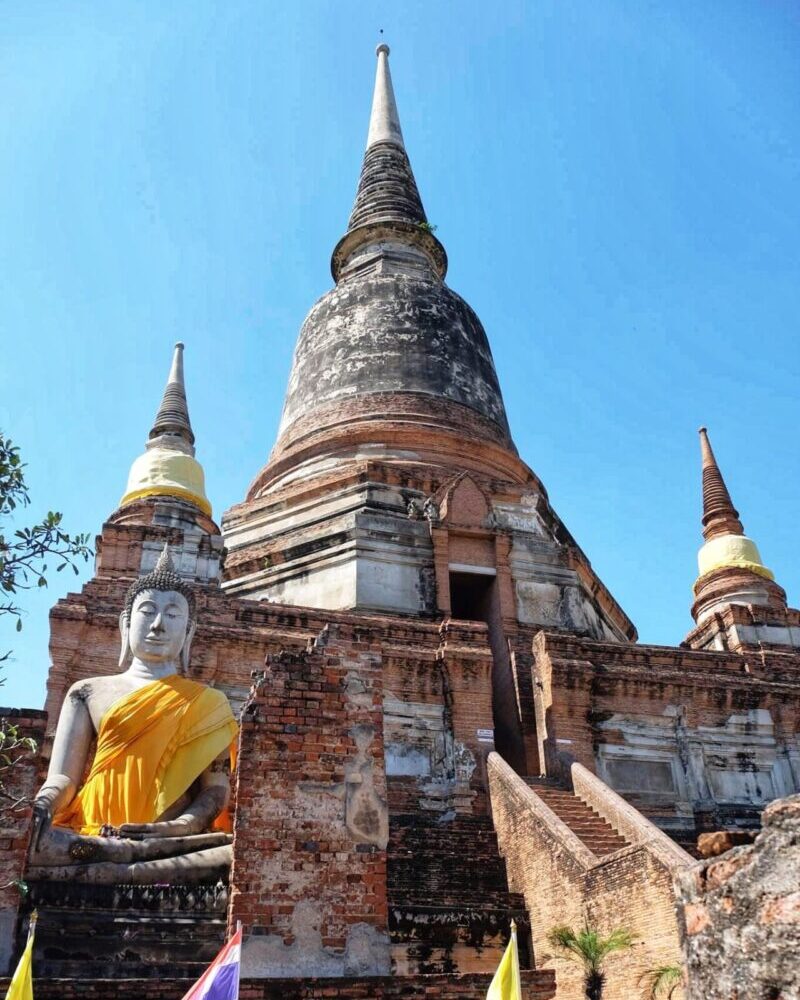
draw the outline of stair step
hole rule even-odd
[[[418,815],[398,814],[391,817],[387,864],[389,907],[412,908],[428,905],[451,911],[462,910],[466,912],[480,906],[501,910],[524,907],[521,897],[509,892],[505,863],[500,854],[491,818],[487,816],[471,817],[459,816],[448,822],[421,821]]]
[[[540,779],[528,779],[527,783],[541,799],[572,831],[594,855],[603,856],[613,853],[629,845],[627,840],[622,836],[596,811],[571,791]]]

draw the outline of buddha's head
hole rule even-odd
[[[125,665],[129,652],[144,663],[155,664],[179,660],[182,669],[188,668],[190,648],[195,628],[195,599],[192,587],[178,575],[166,545],[154,570],[136,580],[128,590],[124,609],[120,616],[120,628],[122,640],[120,667]]]

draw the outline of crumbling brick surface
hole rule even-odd
[[[236,912],[288,967],[303,953],[323,962],[304,965],[304,975],[329,975],[331,955],[338,975],[348,979],[347,940],[353,925],[361,924],[388,938],[393,972],[486,972],[504,945],[503,931],[524,887],[519,880],[508,889],[497,879],[489,907],[468,897],[463,880],[429,883],[430,906],[413,885],[413,859],[389,873],[388,899],[385,852],[375,844],[344,842],[346,772],[360,754],[353,730],[362,725],[375,731],[365,758],[377,797],[387,801],[390,830],[487,823],[486,764],[499,697],[491,694],[497,654],[485,624],[367,612],[331,611],[244,600],[201,581],[198,587],[198,629],[192,652],[191,677],[224,690],[238,715],[247,698],[252,676],[270,658],[270,678],[260,680],[253,718],[245,718],[238,790],[240,802],[232,893]],[[501,627],[510,652],[505,714],[517,707],[529,774],[555,765],[564,748],[593,771],[603,750],[624,751],[630,725],[658,724],[683,753],[687,732],[724,727],[730,718],[755,710],[769,712],[778,749],[797,731],[799,659],[789,651],[670,649],[600,641],[562,633],[545,633],[515,620],[507,536],[498,534],[489,561],[497,566]],[[53,608],[48,703],[51,734],[66,690],[73,681],[118,670],[118,616],[127,586],[139,571],[144,546],[182,543],[176,529],[151,522],[128,508],[104,525],[99,573],[79,594],[70,595]],[[452,533],[447,545],[434,544],[437,571],[446,589],[449,561],[478,561],[491,532],[481,504],[482,490],[495,502],[517,503],[521,486],[477,476],[476,487],[457,479],[466,499],[460,511],[443,503],[442,519],[430,531]],[[653,937],[656,906],[638,886],[649,870],[632,856],[600,869],[580,891],[593,893],[595,919],[627,924]],[[566,889],[571,876],[565,853],[558,844],[549,854],[543,848],[528,867],[528,897],[535,933],[570,915]],[[334,473],[340,483],[369,478],[431,496],[447,481],[446,469],[424,462],[412,471],[368,463]],[[489,845],[461,842],[451,851],[432,839],[414,847],[423,870],[427,851],[433,872],[451,859],[489,879]],[[676,820],[675,796],[637,800],[631,802],[654,818]],[[286,502],[300,490],[308,503],[323,497],[332,484],[316,481],[286,486]],[[792,898],[767,907],[764,919],[786,921],[794,912]],[[335,648],[304,652],[327,625]],[[274,502],[273,496],[249,500],[235,517]],[[663,878],[650,872],[651,892],[663,902]],[[208,927],[208,949],[222,939],[222,923]],[[359,948],[374,959],[375,937],[361,938]],[[323,889],[303,891],[298,885],[318,878]],[[436,912],[436,936],[424,928],[434,925],[425,907]],[[133,960],[148,957],[128,940]],[[308,790],[313,785],[335,787],[336,794]],[[77,928],[85,918],[83,911],[68,917]],[[296,808],[298,795],[304,796],[311,811]],[[583,573],[576,549],[569,565]],[[211,541],[197,555],[213,556]],[[747,808],[737,804],[737,818],[746,818]],[[299,902],[303,919],[292,922]],[[753,766],[746,753],[741,767]]]
[[[231,921],[242,921],[245,933],[245,965],[259,975],[274,975],[284,969],[295,975],[389,972],[386,885],[386,848],[388,837],[388,814],[383,756],[381,662],[379,648],[364,635],[342,634],[329,628],[304,653],[285,653],[269,658],[266,672],[257,680],[242,716],[232,874]]]
[[[393,968],[399,976],[456,972],[487,972],[496,968],[508,942],[512,916],[518,924],[522,968],[529,966],[529,922],[522,897],[508,892],[506,873],[490,818],[482,815],[425,820],[415,814],[392,817],[388,858],[388,886]]]
[[[245,979],[240,983],[239,1000],[401,1000],[472,1000],[485,996],[491,977],[488,973],[462,975],[416,976],[412,979],[397,977],[381,977],[326,979]],[[188,980],[129,980],[119,981],[75,979],[37,979],[35,988],[37,1000],[143,1000],[180,1000],[191,984]],[[522,972],[522,1000],[556,1000],[555,977],[551,970]],[[0,992],[4,993],[8,986],[8,980],[0,979]]]
[[[756,826],[758,813],[768,799],[791,792],[792,771],[784,762],[796,750],[800,713],[800,656],[766,651],[740,653],[605,642],[541,631],[533,640],[537,735],[546,773],[558,775],[560,753],[566,749],[570,756],[608,781],[602,770],[602,761],[628,760],[636,775],[633,785],[615,785],[632,805],[667,829],[694,837],[704,830],[719,830],[728,826]],[[644,776],[659,754],[670,754],[678,780],[673,786],[648,791]],[[715,798],[712,769],[726,769],[726,780],[739,780],[738,791],[727,797],[724,787]],[[769,739],[774,757],[764,765],[757,764],[760,741]],[[751,712],[768,719],[768,733],[753,734]],[[758,780],[748,784],[746,775],[758,772]],[[696,760],[704,762],[698,779]],[[727,755],[720,765],[723,749]]]
[[[763,829],[751,846],[741,846],[697,866],[678,879],[678,890],[680,923],[689,976],[688,1000],[798,1000],[800,996],[800,809],[800,794],[771,803],[763,813]]]
[[[116,979],[198,977],[218,952],[225,935],[229,892],[225,883],[147,886],[97,884],[67,880],[47,881],[26,880],[28,891],[21,907],[16,954],[22,954],[32,909],[38,913],[34,955],[35,978]]]
[[[11,958],[13,935],[21,896],[16,884],[22,878],[30,835],[30,820],[32,799],[41,778],[39,770],[40,761],[38,753],[22,749],[9,754],[10,764],[1,767],[2,789],[0,793],[0,971],[5,971]],[[40,745],[44,734],[47,717],[45,712],[32,710],[0,708],[0,720],[16,728],[18,738],[30,738]]]
[[[254,672],[263,672],[265,657],[271,657],[270,670],[278,673],[281,656],[304,658],[307,644],[328,625],[338,636],[343,658],[378,657],[381,695],[370,696],[369,721],[378,735],[372,746],[382,759],[385,699],[404,706],[404,724],[418,717],[420,732],[430,725],[426,710],[440,720],[431,742],[431,772],[420,777],[391,777],[398,796],[392,799],[390,813],[429,819],[449,813],[486,817],[485,754],[491,745],[480,741],[493,724],[489,676],[492,660],[484,625],[461,623],[442,628],[439,623],[387,615],[329,611],[247,601],[227,595],[215,587],[198,586],[198,629],[192,649],[191,677],[224,690],[238,716],[247,698]],[[53,664],[48,681],[48,706],[55,721],[68,686],[81,678],[117,671],[119,650],[118,615],[137,560],[94,580],[56,605],[51,615]],[[419,938],[421,922],[416,921],[413,943],[392,942],[393,969],[410,968],[417,974],[433,963],[430,971],[486,971],[494,963],[510,914],[504,907],[477,919],[473,908],[464,919],[464,900],[438,901],[433,891],[431,904],[447,910],[441,919],[454,927],[453,948],[443,947],[436,961]],[[240,755],[239,795],[265,793],[266,784],[275,781],[273,770],[258,751]],[[287,848],[301,875],[325,853],[326,838],[311,835],[318,816],[309,818],[309,829],[298,829],[298,835]],[[149,926],[133,941],[127,938],[119,944],[129,958],[128,975],[138,976],[137,968],[158,958],[145,943],[158,928]],[[348,732],[361,718],[348,707],[346,720],[336,721],[340,769],[355,753]],[[41,916],[52,934],[62,933],[67,923],[79,928],[87,917],[83,909],[72,917],[48,911]],[[245,852],[247,838],[237,838],[238,872],[264,854],[254,841]],[[305,712],[309,698],[302,688],[290,685],[285,709]],[[342,811],[342,802],[326,794],[306,796],[317,809],[321,804]],[[293,948],[291,912],[278,915],[285,925],[284,948]],[[360,864],[370,859],[371,845],[364,845],[348,875],[356,876]],[[358,703],[366,693],[358,690],[360,667],[351,665],[355,680],[348,690]],[[411,902],[398,892],[394,900],[407,916]],[[262,899],[266,908],[274,891],[266,879]],[[316,931],[305,913],[301,934]],[[140,531],[135,525],[118,525],[118,533]],[[346,884],[348,895],[360,890],[356,879]],[[286,727],[298,724],[286,713],[279,724]],[[463,859],[466,865],[478,866],[480,854]],[[236,888],[246,891],[247,880],[236,875]],[[276,839],[286,844],[286,830],[276,830]],[[315,761],[306,761],[309,783]],[[317,841],[319,852],[301,848]],[[285,733],[286,739],[299,740],[298,733]],[[371,907],[353,907],[354,920],[360,911]],[[308,746],[309,754],[320,752],[319,747]],[[391,739],[405,739],[397,729]],[[379,893],[386,894],[385,875]],[[281,799],[272,818],[283,808]]]

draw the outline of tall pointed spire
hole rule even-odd
[[[388,61],[389,47],[382,43],[377,48],[377,68],[367,143],[357,194],[349,222],[348,231],[376,222],[397,221],[419,225],[427,222],[424,210],[404,144]]]
[[[175,345],[169,374],[160,405],[143,454],[132,464],[125,493],[119,507],[150,497],[171,497],[189,502],[210,516],[211,506],[206,496],[203,470],[195,457],[194,436],[190,422],[184,382],[183,361],[184,344],[179,342]]]
[[[698,624],[725,605],[735,604],[766,605],[785,608],[785,593],[774,581],[773,573],[764,566],[758,548],[753,540],[746,536],[737,511],[734,506],[711,447],[706,427],[699,429],[702,463],[703,529],[704,543],[697,554],[699,575],[694,585],[695,599],[691,613]]]
[[[175,435],[186,441],[190,446],[194,445],[195,439],[190,422],[184,382],[183,359],[184,343],[178,342],[175,346],[170,371],[159,409],[148,438],[153,439],[165,434]]]
[[[403,141],[388,62],[389,47],[382,43],[377,49],[377,64],[368,138],[350,227],[333,250],[330,267],[336,286],[316,303],[305,321],[297,342],[276,445],[266,475],[273,476],[279,455],[299,453],[307,420],[327,447],[335,431],[323,422],[322,411],[348,403],[351,420],[358,409],[359,435],[375,435],[376,446],[388,451],[386,423],[395,418],[407,429],[416,420],[451,426],[460,441],[469,423],[468,435],[495,440],[505,456],[514,449],[488,340],[477,316],[443,281],[447,268],[446,252],[427,222]],[[342,413],[333,417],[337,435],[348,426]],[[479,429],[471,425],[475,412],[484,423]],[[262,489],[265,481],[260,476],[254,489]]]
[[[375,49],[378,60],[367,144],[367,149],[380,142],[392,142],[404,149],[404,144],[388,61],[390,50],[388,45],[382,43]]]
[[[734,507],[729,493],[719,468],[711,446],[706,428],[702,426],[699,430],[702,463],[703,535],[706,540],[723,535],[744,535],[744,530],[737,511]]]

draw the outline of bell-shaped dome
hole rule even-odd
[[[290,434],[292,424],[312,410],[333,402],[371,393],[420,393],[468,406],[496,425],[498,435],[510,441],[506,415],[487,337],[477,316],[467,303],[436,277],[373,274],[344,281],[317,302],[304,322],[295,352],[279,434]],[[383,404],[382,415],[389,416]]]

